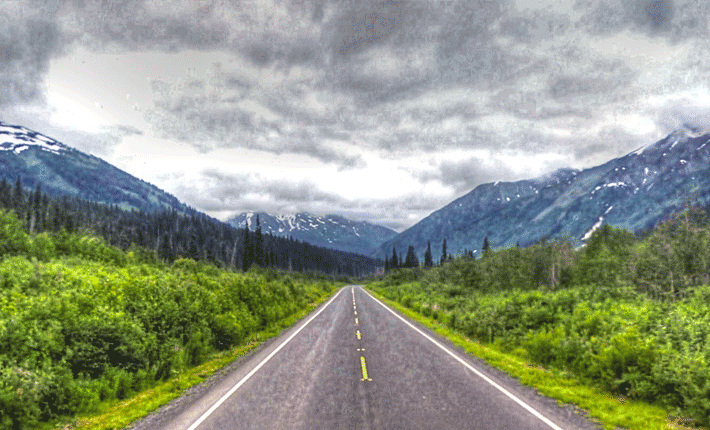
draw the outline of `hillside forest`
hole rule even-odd
[[[84,231],[99,235],[109,244],[127,250],[143,253],[143,258],[154,258],[168,262],[183,258],[206,262],[220,267],[247,270],[253,265],[292,271],[318,271],[335,275],[359,276],[374,273],[383,263],[365,256],[316,246],[290,238],[284,238],[262,233],[257,219],[255,231],[235,228],[192,210],[180,213],[173,209],[154,212],[128,211],[113,205],[106,205],[68,196],[53,197],[43,192],[39,182],[34,190],[26,190],[19,176],[13,187],[4,178],[0,183],[0,209],[4,208],[15,212],[29,233],[66,231],[70,233]]]

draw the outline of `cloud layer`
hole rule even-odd
[[[390,168],[393,188],[404,175],[425,190],[419,199],[402,179],[397,203],[377,198],[356,201],[344,192],[325,191],[314,177],[301,173],[291,181],[251,171],[235,176],[232,170],[218,166],[200,173],[200,186],[186,185],[173,191],[196,207],[220,213],[245,210],[333,210],[362,217],[371,212],[382,221],[402,228],[483,182],[518,179],[538,175],[563,166],[586,167],[625,153],[683,125],[708,129],[710,108],[708,26],[709,4],[690,0],[572,0],[543,2],[523,0],[391,0],[215,1],[76,0],[32,3],[33,9],[11,0],[0,3],[0,81],[0,107],[6,111],[42,101],[52,58],[71,58],[77,50],[128,57],[134,52],[152,56],[163,66],[146,69],[142,75],[120,77],[145,86],[139,121],[117,114],[107,131],[118,139],[134,136],[185,145],[202,155],[239,149],[308,161],[314,170],[333,172],[332,181],[351,181],[353,171],[366,175]],[[96,153],[112,154],[96,146]]]

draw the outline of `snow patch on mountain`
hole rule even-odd
[[[18,154],[32,147],[40,148],[41,150],[57,154],[68,149],[58,141],[33,131],[21,126],[13,126],[0,122],[0,151],[11,151]]]

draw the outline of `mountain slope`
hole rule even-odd
[[[383,241],[393,238],[398,233],[385,227],[364,222],[355,221],[336,215],[328,215],[321,217],[306,213],[299,213],[288,215],[273,216],[264,212],[258,213],[262,230],[265,234],[271,233],[276,236],[289,237],[319,246],[366,255],[370,255]],[[250,229],[254,230],[256,226],[256,213],[243,213],[227,221],[227,223],[235,227],[244,228],[248,219]]]
[[[679,130],[657,142],[599,166],[581,171],[570,169],[562,169],[541,178],[512,182],[480,185],[469,193],[440,209],[391,240],[383,243],[374,254],[378,257],[390,256],[393,245],[402,253],[411,243],[419,254],[423,255],[427,241],[431,240],[435,258],[440,255],[441,241],[446,238],[449,253],[460,253],[465,249],[474,250],[478,255],[483,241],[487,235],[493,248],[532,244],[544,236],[566,238],[580,244],[593,230],[603,224],[623,227],[633,232],[652,226],[673,212],[681,209],[687,200],[704,205],[710,203],[710,134],[700,135],[687,130]]]
[[[44,135],[21,126],[10,125],[0,122],[0,178],[4,178],[13,184],[18,176],[22,178],[23,186],[34,188],[40,182],[44,191],[54,196],[67,195],[105,204],[114,204],[124,209],[133,209],[151,212],[168,208],[174,209],[182,213],[190,213],[195,212],[175,197],[158,188],[127,173],[96,157],[84,153]]]

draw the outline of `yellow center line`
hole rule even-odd
[[[362,381],[373,381],[368,376],[365,359],[364,356],[361,356],[360,361],[361,361],[362,375],[363,376],[361,380]]]
[[[358,323],[358,319],[356,316],[355,321],[355,325],[358,325],[359,321]]]
[[[357,330],[356,335],[358,340],[361,340],[361,334],[359,330]]]

